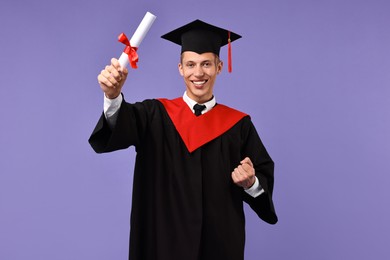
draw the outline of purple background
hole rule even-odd
[[[276,163],[276,180],[274,198],[280,220],[276,227],[265,224],[247,209],[247,234],[246,259],[390,259],[390,217],[389,198],[390,174],[390,2],[386,0],[310,0],[194,1],[56,0],[2,0],[0,4],[0,75],[1,80],[0,177],[0,260],[34,259],[43,260],[127,259],[134,148],[104,155],[96,155],[89,146],[87,140],[102,110],[102,93],[97,83],[96,76],[112,57],[118,57],[124,47],[115,40],[121,31],[132,35],[147,10],[154,13],[158,18],[140,48],[139,70],[131,70],[124,92],[128,102],[157,97],[173,98],[182,95],[185,86],[177,70],[180,48],[158,37],[174,28],[198,18],[241,34],[243,38],[233,44],[233,74],[228,74],[226,68],[215,84],[217,101],[244,111],[250,114],[269,152]],[[226,47],[221,52],[222,59],[226,61]]]

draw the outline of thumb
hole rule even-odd
[[[249,157],[247,157],[240,162],[242,164],[249,164],[252,168],[253,166],[253,164]]]

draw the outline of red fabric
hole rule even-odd
[[[200,147],[221,135],[231,128],[240,120],[248,114],[246,114],[241,112],[220,104],[216,105],[212,110],[202,115],[197,117],[191,110],[181,97],[173,100],[163,99],[158,99],[164,106],[176,129],[179,133],[189,152],[193,152]]]
[[[124,33],[121,33],[118,37],[118,41],[126,45],[126,46],[123,52],[127,54],[129,59],[129,62],[132,68],[136,69],[137,68],[138,56],[137,52],[136,52],[138,48],[136,47],[132,47],[130,44],[130,42],[127,37]]]

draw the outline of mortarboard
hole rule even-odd
[[[182,46],[181,53],[188,51],[192,51],[201,54],[207,52],[211,52],[219,56],[220,48],[228,43],[228,69],[231,73],[231,48],[230,43],[235,40],[236,40],[242,37],[235,33],[229,31],[204,22],[200,20],[196,20],[176,29],[168,33],[161,36],[164,40],[165,39]]]

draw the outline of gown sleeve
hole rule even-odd
[[[104,153],[127,148],[132,145],[136,146],[141,143],[145,132],[149,123],[150,113],[153,109],[153,101],[149,100],[133,104],[127,103],[124,99],[121,104],[115,126],[113,129],[110,128],[103,113],[100,118],[88,141],[96,153]]]
[[[255,198],[244,192],[244,201],[248,203],[249,205],[261,219],[270,224],[275,224],[278,220],[274,207],[272,196],[274,183],[274,163],[263,144],[253,124],[249,119],[247,124],[244,124],[242,150],[243,158],[248,157],[250,158],[254,165],[256,175],[264,191],[265,192]]]

